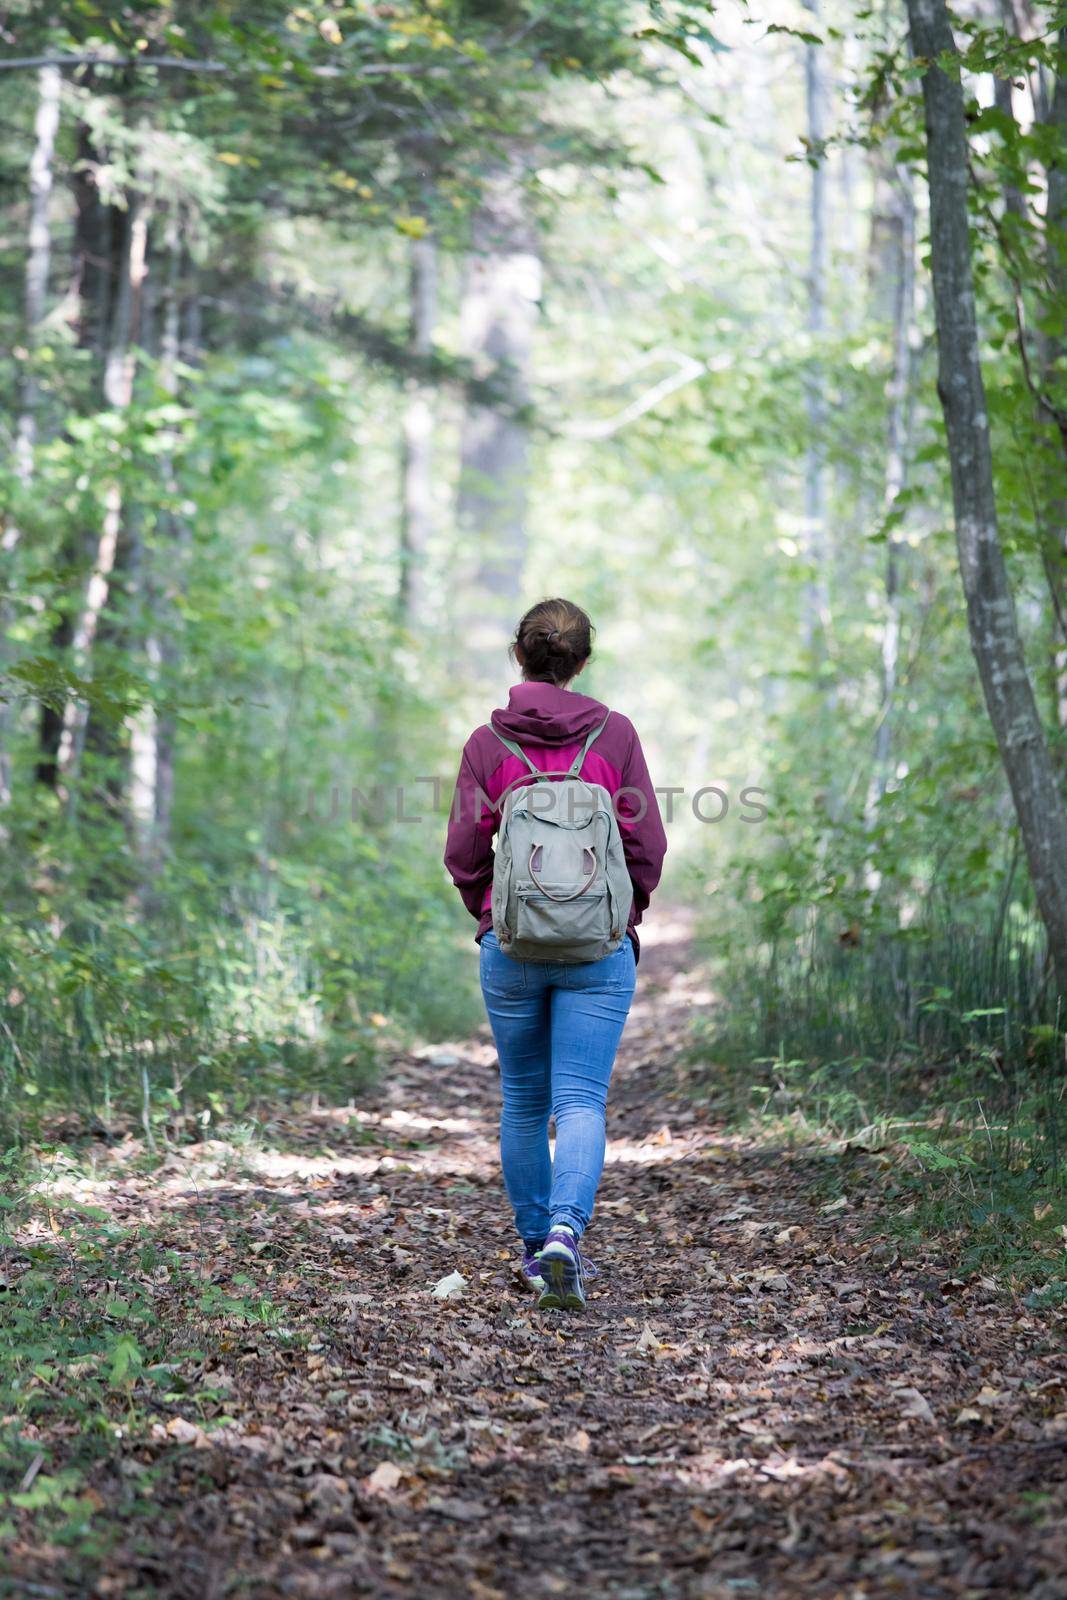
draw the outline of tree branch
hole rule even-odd
[[[646,366],[653,360],[663,358],[673,360],[677,365],[675,371],[660,381],[615,414],[603,419],[574,421],[561,427],[560,432],[569,438],[601,439],[609,437],[654,408],[671,394],[713,369],[710,365],[681,352],[657,350],[649,353],[637,366]]]
[[[63,68],[86,65],[117,68],[144,67],[193,72],[224,72],[228,70],[223,62],[144,55],[132,57],[114,57],[97,53],[65,55],[46,55],[30,57],[0,59],[0,70],[33,69],[48,66]]]

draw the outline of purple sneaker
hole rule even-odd
[[[539,1296],[538,1305],[540,1309],[557,1309],[580,1310],[586,1306],[585,1280],[597,1276],[597,1269],[589,1259],[582,1256],[577,1239],[569,1228],[562,1226],[551,1230],[537,1258],[537,1264],[545,1285]]]
[[[541,1273],[537,1251],[524,1251],[522,1262],[516,1268],[517,1275],[526,1288],[540,1296],[545,1287],[545,1281]]]

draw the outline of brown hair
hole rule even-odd
[[[527,680],[550,682],[561,687],[573,678],[591,655],[594,630],[589,618],[583,610],[565,599],[554,598],[541,601],[530,609],[519,622],[510,651]]]

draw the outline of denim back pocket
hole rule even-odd
[[[526,986],[525,964],[504,954],[494,933],[490,929],[480,941],[480,980],[483,991],[501,994],[509,994],[523,991]]]

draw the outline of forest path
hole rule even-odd
[[[586,1315],[539,1314],[512,1274],[515,1252],[495,1157],[495,1062],[488,1038],[401,1059],[357,1111],[286,1114],[236,1166],[218,1141],[168,1159],[161,1175],[117,1181],[107,1202],[116,1216],[151,1212],[168,1247],[196,1254],[219,1293],[241,1294],[242,1272],[282,1310],[274,1325],[240,1321],[203,1359],[200,1403],[163,1410],[138,1471],[157,1471],[150,1522],[135,1517],[85,1588],[52,1583],[12,1593],[185,1596],[404,1596],[510,1600],[516,1594],[619,1597],[843,1597],[1067,1596],[1067,1368],[1046,1327],[975,1278],[962,1282],[932,1257],[906,1261],[869,1226],[886,1205],[876,1157],[774,1149],[716,1127],[684,1091],[678,1057],[694,1005],[700,1006],[682,922],[647,943],[610,1105],[609,1157],[589,1246],[601,1269]],[[101,1476],[97,1492],[116,1517],[128,1515],[130,1464]],[[471,1284],[463,1299],[435,1300],[431,1286],[457,1268]]]

